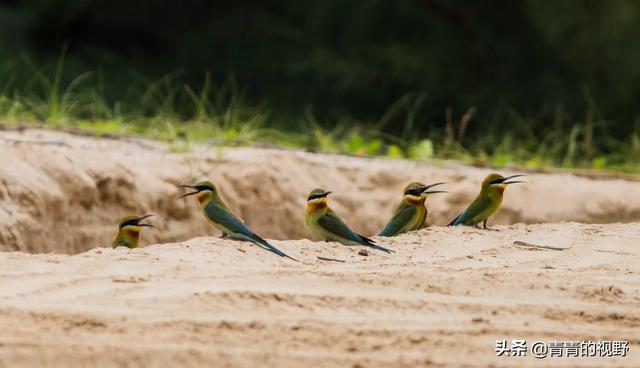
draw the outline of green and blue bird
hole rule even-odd
[[[196,191],[179,196],[180,199],[194,194],[207,221],[222,232],[222,238],[227,236],[231,238],[249,241],[282,257],[286,257],[295,260],[250,230],[245,223],[234,214],[229,209],[222,199],[215,185],[209,181],[201,181],[194,185],[177,185],[181,188],[188,188]]]
[[[146,223],[140,223],[145,219],[154,215],[147,214],[142,216],[124,216],[118,223],[118,232],[116,237],[112,244],[113,249],[121,246],[131,248],[137,248],[139,245],[139,241],[140,233],[143,227],[153,227],[153,225]]]
[[[405,232],[418,230],[424,225],[427,215],[427,209],[425,202],[429,195],[436,193],[446,193],[443,191],[436,190],[430,192],[430,188],[444,184],[443,182],[428,185],[418,182],[412,182],[405,187],[403,197],[400,203],[395,210],[392,217],[383,229],[378,235],[389,237],[398,235]]]
[[[505,177],[497,173],[492,173],[485,177],[482,183],[481,190],[479,194],[471,204],[451,222],[448,226],[456,226],[461,225],[478,227],[479,222],[483,222],[484,229],[492,230],[487,227],[487,219],[491,216],[499,209],[502,203],[504,191],[509,184],[522,183],[523,181],[517,181],[510,180],[515,178],[525,176],[523,175],[514,175]]]
[[[325,240],[338,242],[347,245],[362,245],[389,253],[394,251],[383,247],[376,244],[370,239],[355,232],[348,227],[328,205],[327,200],[327,196],[333,192],[318,188],[311,191],[307,200],[307,207],[305,215],[305,226],[313,233],[320,238]]]

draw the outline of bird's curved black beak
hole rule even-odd
[[[155,228],[155,226],[151,224],[145,223],[141,223],[139,222],[147,218],[154,216],[153,214],[146,214],[136,218],[137,224],[138,226],[145,227]]]
[[[324,197],[328,196],[330,194],[334,192],[331,191],[325,191],[323,194]]]
[[[427,190],[433,187],[441,185],[446,184],[446,182],[440,182],[438,183],[433,184],[423,187],[422,190],[422,194],[428,194],[443,193],[447,193],[446,191],[442,191],[438,190],[431,191]]]
[[[194,192],[190,192],[182,195],[177,198],[180,199],[189,196],[194,195],[200,192],[200,191],[196,186],[184,184],[182,185],[178,185],[175,187],[182,188],[194,189],[196,191]]]
[[[509,180],[514,178],[526,176],[524,175],[513,175],[503,179],[502,184],[511,184],[520,183],[524,183],[524,181],[514,180],[516,181],[509,181]]]

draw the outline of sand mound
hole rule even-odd
[[[183,243],[155,245],[139,249],[96,249],[73,256],[0,252],[0,366],[130,367],[167,366],[389,367],[466,366],[637,367],[640,360],[640,248],[640,224],[614,225],[561,224],[501,226],[500,233],[466,228],[435,227],[384,241],[398,252],[393,255],[373,251],[361,257],[356,250],[333,243],[315,243],[308,240],[274,242],[302,263],[279,258],[246,243],[209,237],[195,238]],[[495,357],[495,339],[538,341],[628,340],[631,345],[627,358],[571,358]],[[318,255],[346,261],[342,263],[317,261]]]
[[[126,214],[153,213],[159,215],[151,221],[160,228],[143,233],[143,244],[185,240],[195,236],[217,234],[202,218],[193,201],[175,200],[180,193],[174,186],[203,175],[217,182],[229,205],[258,233],[267,238],[282,239],[298,239],[311,236],[303,229],[302,216],[308,191],[318,185],[333,190],[331,204],[353,228],[365,234],[375,234],[381,229],[399,199],[402,188],[408,181],[419,180],[427,182],[446,181],[449,195],[433,196],[429,201],[429,223],[445,225],[477,194],[479,181],[490,171],[454,165],[440,167],[400,160],[371,159],[264,149],[199,148],[195,152],[183,154],[171,153],[169,147],[152,141],[97,139],[44,130],[27,130],[22,132],[8,131],[0,132],[0,249],[42,252],[76,253],[111,244],[117,219]],[[595,180],[560,174],[554,175],[529,175],[528,184],[509,188],[504,207],[490,222],[494,224],[576,221],[588,223],[628,222],[640,220],[640,183],[621,180]]]

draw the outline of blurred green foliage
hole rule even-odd
[[[4,120],[38,121],[144,134],[167,140],[206,140],[242,144],[265,141],[323,151],[428,159],[432,157],[463,159],[468,162],[500,164],[519,162],[533,167],[551,165],[636,170],[640,157],[640,42],[640,3],[632,0],[484,1],[440,0],[371,0],[302,2],[290,0],[215,1],[87,0],[9,0],[0,5],[0,114]]]

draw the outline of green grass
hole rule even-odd
[[[357,121],[347,116],[331,121],[318,121],[310,109],[294,121],[283,124],[273,119],[267,106],[248,103],[234,79],[230,78],[220,85],[215,85],[210,75],[206,75],[199,91],[182,83],[176,73],[151,82],[140,77],[118,101],[109,101],[104,96],[103,76],[99,73],[83,73],[65,83],[62,79],[65,55],[63,50],[51,76],[27,62],[32,71],[33,78],[19,89],[9,80],[0,90],[0,120],[5,126],[27,123],[53,127],[73,127],[101,134],[136,135],[169,142],[175,152],[188,151],[194,144],[207,143],[219,146],[270,145],[303,149],[311,151],[420,160],[453,159],[474,165],[499,167],[520,166],[533,169],[551,167],[640,172],[640,118],[635,121],[636,131],[624,140],[616,140],[606,133],[608,122],[598,114],[597,106],[591,101],[586,104],[584,121],[570,121],[559,105],[553,121],[542,122],[505,107],[482,119],[474,106],[456,116],[451,108],[444,109],[443,124],[433,124],[442,127],[423,132],[416,128],[419,114],[428,96],[424,94],[407,94],[396,101],[375,121]],[[401,125],[400,134],[385,133],[391,124]],[[295,129],[275,129],[276,126],[295,126]],[[512,127],[505,131],[504,126]]]

